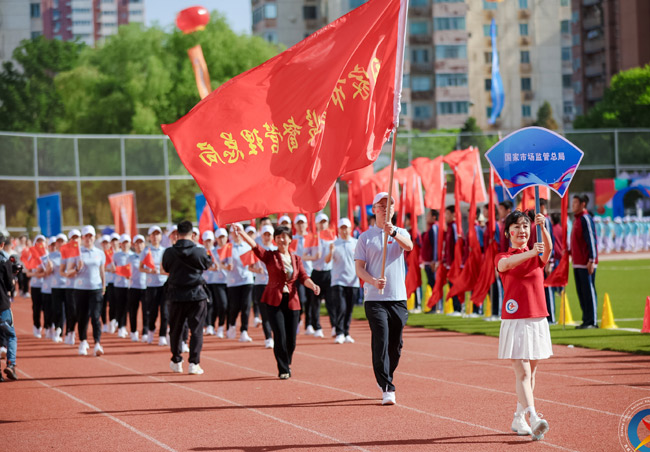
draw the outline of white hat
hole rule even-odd
[[[602,220],[600,216],[594,216],[593,220],[595,221],[593,222],[601,222]]]
[[[177,225],[173,225],[170,230],[170,232],[174,232],[178,230],[178,226]]]
[[[329,220],[328,216],[324,213],[320,213],[316,216],[315,221],[317,223],[319,223],[323,221],[329,221]]]
[[[120,243],[129,242],[131,242],[131,237],[127,234],[122,234],[119,239]]]
[[[48,245],[51,245],[56,243],[57,239],[57,237],[55,236],[53,236],[48,239]]]
[[[140,240],[144,242],[145,240],[144,236],[140,234],[138,234],[133,237],[133,243],[134,243]]]
[[[228,235],[228,231],[224,228],[219,228],[216,235],[217,238],[222,237],[227,237]]]
[[[193,227],[192,229],[192,233],[197,235],[198,237],[200,234],[200,232],[198,228],[197,227]]]
[[[56,236],[57,240],[63,240],[65,243],[68,240],[65,234],[61,233],[60,233]]]
[[[110,240],[120,240],[120,234],[114,232],[110,234]]]
[[[618,216],[614,218],[614,222],[617,223],[622,223],[622,221],[620,217]]]
[[[246,233],[252,232],[257,233],[257,232],[256,228],[250,225],[246,227],[245,230]]]
[[[35,243],[40,240],[46,241],[46,239],[44,235],[41,234],[37,235],[34,239],[34,243]]]
[[[385,198],[388,198],[388,193],[386,192],[380,192],[374,197],[372,205],[379,203],[378,202],[381,200]],[[395,202],[394,196],[393,198],[391,195],[392,204],[396,203]]]
[[[347,218],[341,218],[338,222],[338,227],[340,228],[344,226],[351,228],[351,221]]]
[[[160,227],[155,225],[150,227],[149,227],[148,231],[148,235],[150,235],[154,233],[154,232],[158,232],[162,234],[162,231]]]
[[[213,241],[215,237],[213,231],[209,230],[207,230],[203,232],[202,237],[202,241],[211,240]]]
[[[307,218],[304,214],[299,214],[295,216],[294,223],[297,223],[301,221],[305,223],[306,224],[308,223]]]
[[[263,225],[261,229],[261,234],[267,233],[267,232],[271,234],[272,236],[274,233],[274,228],[270,225]]]
[[[90,234],[94,236],[96,235],[95,228],[91,225],[87,225],[82,228],[81,235],[82,237],[87,235]]]
[[[77,229],[72,229],[68,234],[68,239],[70,239],[75,236],[80,237],[81,235],[80,231]]]
[[[292,222],[291,218],[287,215],[284,215],[279,218],[278,223],[280,225],[285,222],[287,222],[290,224],[292,224]]]
[[[100,242],[109,242],[111,241],[111,237],[108,235],[104,234],[101,238]]]

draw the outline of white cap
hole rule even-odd
[[[344,226],[346,226],[349,228],[351,228],[351,221],[347,218],[341,218],[338,222],[338,227],[340,228]]]
[[[388,193],[386,192],[381,192],[376,195],[375,196],[373,200],[373,205],[378,203],[380,201],[385,198],[388,198]],[[392,204],[395,204],[395,200],[394,197],[391,196]]]
[[[51,245],[56,243],[57,239],[57,237],[55,236],[53,236],[48,239],[48,245]]]
[[[138,234],[133,237],[133,243],[134,243],[140,240],[144,242],[145,240],[144,236],[140,234]]]
[[[202,235],[202,239],[203,241],[210,240],[214,241],[215,236],[214,235],[213,231],[209,230],[205,230]]]
[[[622,221],[620,217],[618,216],[614,218],[614,222],[617,223],[622,223]]]
[[[120,240],[120,234],[114,232],[110,234],[110,240]]]
[[[70,239],[75,236],[80,237],[81,235],[80,231],[77,229],[72,229],[68,234],[68,239]]]
[[[155,225],[150,227],[149,226],[148,233],[146,234],[150,235],[154,233],[154,232],[158,232],[162,234],[162,231],[160,227]]]
[[[37,235],[34,239],[34,243],[35,243],[40,240],[46,241],[46,239],[44,235],[41,234]]]
[[[178,226],[177,225],[173,225],[170,230],[170,234],[172,232],[176,232],[178,230]]]
[[[131,237],[127,234],[122,234],[119,239],[120,243],[127,242],[131,242]]]
[[[67,242],[68,239],[67,238],[65,234],[61,233],[56,236],[57,240],[60,240],[58,239],[65,241],[63,242]]]
[[[602,220],[603,219],[599,216],[594,216],[593,220],[595,221],[593,222],[601,222]]]
[[[316,216],[315,221],[317,223],[319,223],[323,221],[329,221],[329,220],[328,216],[324,213],[320,213]]]
[[[299,214],[295,216],[294,223],[297,223],[301,221],[305,223],[306,224],[308,223],[307,218],[304,214]]]
[[[246,227],[245,230],[246,233],[252,232],[257,233],[257,232],[256,228],[250,225]]]
[[[228,231],[224,228],[219,228],[216,235],[217,238],[222,237],[227,237],[228,235]]]
[[[197,227],[193,227],[192,229],[192,233],[197,235],[198,237],[200,234],[200,232],[198,228]]]
[[[280,225],[285,222],[287,222],[290,224],[292,224],[292,221],[290,217],[286,215],[284,215],[279,218],[278,223]]]
[[[90,234],[94,236],[96,235],[95,228],[91,225],[87,225],[82,228],[81,235],[82,237],[87,235]]]
[[[268,231],[272,236],[274,232],[274,228],[270,225],[263,225],[261,229],[261,234],[267,233]]]
[[[103,234],[100,241],[103,243],[104,242],[109,242],[111,241],[111,237],[109,235]]]

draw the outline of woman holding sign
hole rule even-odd
[[[268,284],[262,296],[261,302],[267,305],[267,311],[274,338],[274,352],[277,363],[280,379],[288,379],[291,375],[290,367],[296,343],[296,337],[300,316],[300,304],[297,287],[299,282],[307,288],[312,290],[317,297],[320,293],[320,289],[305,272],[301,258],[292,253],[289,248],[292,240],[292,233],[288,227],[280,226],[274,230],[273,238],[277,245],[277,250],[267,250],[260,246],[245,233],[240,224],[233,224],[234,232],[250,246],[253,252],[266,266],[268,274]]]
[[[552,354],[552,347],[547,319],[548,313],[546,306],[544,290],[544,268],[550,256],[552,246],[544,215],[538,213],[535,217],[535,224],[541,227],[543,243],[537,242],[529,251],[527,244],[531,231],[531,219],[524,213],[517,210],[507,216],[504,223],[505,236],[510,242],[511,246],[507,252],[498,254],[494,259],[504,287],[504,302],[502,310],[502,321],[499,339],[499,359],[511,359],[516,376],[516,391],[518,399],[517,407],[511,428],[519,435],[532,435],[533,440],[542,440],[549,427],[548,423],[535,410],[533,394],[537,367],[539,359],[548,359]],[[530,426],[525,418],[528,413]]]

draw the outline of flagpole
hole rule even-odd
[[[391,212],[392,198],[393,185],[395,162],[396,141],[397,129],[396,127],[393,133],[393,141],[391,151],[390,173],[389,182],[387,203],[386,214],[387,216],[386,221],[391,221],[390,210]],[[388,235],[384,234],[382,257],[381,275],[380,278],[383,279],[385,275],[385,266],[386,262],[387,250]],[[379,289],[379,294],[383,294],[383,289]]]

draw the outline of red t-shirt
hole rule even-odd
[[[518,319],[548,317],[548,312],[546,306],[544,290],[544,276],[543,269],[545,265],[540,258],[536,256],[505,272],[499,272],[504,288],[502,312],[502,319]],[[498,269],[498,262],[503,259],[529,250],[527,246],[522,249],[509,248],[508,252],[496,254],[495,263]]]

